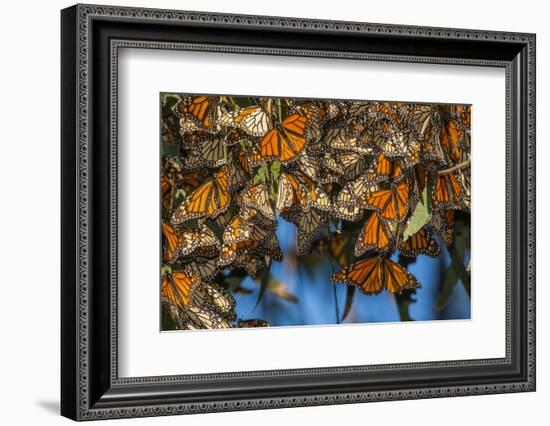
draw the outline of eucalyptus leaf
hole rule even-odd
[[[257,300],[254,309],[257,307],[264,295],[267,289],[270,275],[269,270],[265,269],[262,273],[259,283],[260,283],[260,288]]]
[[[409,308],[411,304],[417,302],[413,298],[413,294],[415,294],[416,290],[408,290],[410,291],[405,291],[396,295],[396,301],[398,308],[398,310],[401,321],[413,321],[412,317],[411,317],[409,312]]]
[[[171,267],[167,265],[161,265],[161,276],[167,273],[171,273],[172,271]]]
[[[271,165],[271,172],[272,178],[274,181],[278,181],[280,173],[281,165],[282,164],[278,161],[273,161]]]
[[[346,299],[345,304],[344,311],[342,315],[342,321],[344,321],[350,313],[355,293],[356,287],[352,286],[347,286]]]
[[[454,267],[451,265],[446,272],[441,288],[437,296],[435,304],[433,308],[434,310],[439,311],[443,310],[446,306],[453,292],[455,287],[458,282],[458,275]]]
[[[465,225],[458,227],[457,225],[453,243],[448,249],[451,260],[451,264],[446,273],[434,306],[435,311],[444,309],[452,295],[454,288],[461,281],[469,296],[470,293],[470,275],[464,263],[465,253],[469,236],[469,227]]]
[[[428,201],[428,187],[426,186],[422,192],[419,202],[417,203],[413,213],[403,233],[403,241],[405,241],[410,237],[416,233],[424,226],[428,223],[431,218],[431,214],[429,210]]]
[[[179,97],[176,95],[164,95],[165,102],[164,107],[168,110],[172,110],[179,100]]]

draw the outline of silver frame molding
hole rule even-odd
[[[255,16],[84,5],[77,5],[62,11],[62,306],[62,414],[76,420],[84,420],[241,410],[530,391],[535,389],[535,35],[528,34]],[[345,59],[502,67],[506,72],[506,259],[506,358],[404,364],[397,364],[178,376],[118,378],[117,274],[117,173],[118,53],[121,48],[208,51],[242,54],[285,55]],[[290,45],[281,48],[283,34],[307,36],[313,34],[331,38],[338,49],[328,50]],[[479,46],[480,54],[469,57],[430,55],[446,42],[460,51],[462,46]],[[235,33],[235,44],[213,43],[202,29],[211,29]],[[400,39],[403,45],[426,44],[418,53],[388,52],[385,43]],[[254,46],[246,40],[250,31],[272,33],[273,45]],[[214,388],[235,380],[249,383],[237,394],[216,394]],[[372,40],[373,51],[345,50],[346,43],[361,39]],[[461,385],[461,374],[473,373],[476,368],[493,375]],[[190,28],[188,41],[176,40],[169,28]],[[419,386],[417,375],[425,372],[432,377],[431,385]],[[142,30],[159,35],[156,40],[140,38]]]

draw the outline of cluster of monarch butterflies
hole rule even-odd
[[[331,281],[356,287],[368,295],[386,291],[397,294],[420,286],[416,278],[402,266],[390,258],[394,252],[413,258],[420,254],[436,257],[440,256],[440,245],[450,245],[453,240],[456,211],[470,212],[470,105],[411,104],[396,102],[343,101],[177,95],[163,94],[162,99],[162,260],[163,264],[162,291],[163,303],[179,328],[218,328],[267,326],[266,321],[237,319],[234,300],[223,279],[227,271],[239,269],[254,278],[268,270],[273,261],[281,261],[283,257],[276,234],[278,216],[297,227],[296,255],[316,254],[331,257],[341,269],[332,274]],[[420,225],[412,219],[421,204],[429,214]],[[352,246],[352,262],[344,251]],[[418,229],[410,232],[413,222]]]

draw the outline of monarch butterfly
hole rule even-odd
[[[163,143],[169,144],[173,144],[178,142],[181,138],[179,132],[179,123],[173,115],[163,118],[162,124],[161,135]]]
[[[305,197],[295,176],[283,172],[280,176],[278,186],[277,196],[275,206],[276,212],[279,214],[284,211],[290,209],[294,206],[302,204],[305,202]]]
[[[221,267],[242,268],[246,270],[247,274],[253,278],[257,278],[257,277],[261,270],[269,269],[272,260],[270,256],[264,255],[259,256],[249,250],[241,250],[235,249],[233,253],[229,253],[227,265],[224,265],[219,261]],[[253,244],[257,246],[257,242]]]
[[[282,252],[280,248],[278,239],[274,232],[270,232],[267,238],[262,239],[258,245],[256,252],[264,256],[269,258],[270,260],[274,260],[278,262],[282,261],[283,256]]]
[[[198,157],[192,161],[187,161],[190,166],[194,168],[205,166],[211,168],[216,168],[226,163],[227,159],[225,140],[223,136],[219,134],[210,134],[205,132],[201,132],[186,136],[191,147],[191,153]]]
[[[439,130],[439,140],[442,146],[446,151],[449,157],[453,162],[461,159],[462,155],[460,146],[464,135],[462,126],[458,119],[453,116],[449,116],[445,111],[440,115]]]
[[[203,224],[199,224],[199,231],[189,230],[184,235],[189,235],[196,242],[192,244],[187,243],[185,239],[180,252],[180,256],[192,256],[211,257],[217,254],[220,247],[220,242],[212,230],[207,226]]]
[[[327,256],[332,257],[339,266],[343,267],[349,263],[349,258],[351,255],[347,249],[350,238],[348,233],[335,232],[328,237],[318,240],[313,246],[313,252],[318,254],[321,256]]]
[[[438,175],[435,182],[433,193],[433,204],[435,209],[458,209],[462,208],[466,194],[458,171]]]
[[[178,234],[176,230],[170,225],[164,222],[162,223],[163,245],[163,261],[170,262],[175,261],[183,244],[182,238]]]
[[[399,249],[402,254],[407,257],[415,257],[420,254],[427,255],[433,257],[438,257],[440,253],[440,249],[438,244],[433,238],[430,231],[425,227],[422,228],[399,245]]]
[[[377,212],[373,212],[369,218],[365,223],[356,242],[354,254],[357,258],[369,250],[375,249],[379,251],[383,251],[391,247],[394,239],[393,235],[389,226],[379,215]]]
[[[427,173],[426,168],[423,164],[418,164],[414,167],[413,171],[414,181],[418,194],[421,194],[426,186],[428,182],[428,177]]]
[[[162,296],[167,299],[173,304],[181,308],[187,307],[191,299],[191,294],[194,287],[200,284],[200,277],[195,273],[187,269],[183,269],[175,272],[164,274],[162,278]]]
[[[225,229],[223,235],[223,240],[224,244],[231,244],[236,243],[247,240],[251,238],[252,228],[252,223],[250,222],[251,214],[248,209],[241,209],[239,213],[232,219]]]
[[[306,137],[306,133],[307,129],[310,124],[310,120],[303,115],[295,113],[286,118],[280,123],[275,124],[274,128],[268,132],[254,149],[253,154],[253,164],[257,165],[266,160],[277,159],[283,163],[287,163],[295,159],[303,150],[307,142]]]
[[[206,257],[212,256],[213,253],[217,253],[220,243],[212,231],[206,225],[201,225],[198,231],[189,228],[185,228],[177,230],[167,223],[163,223],[162,226],[163,237],[167,244],[163,244],[164,251],[163,256],[163,260],[170,263],[178,260],[178,258],[192,255],[196,255]]]
[[[463,128],[468,132],[471,127],[471,111],[472,105],[455,105],[451,107],[451,108],[456,117],[458,118]]]
[[[215,312],[211,311],[195,306],[189,306],[183,310],[182,315],[184,319],[185,328],[190,330],[197,329],[213,329],[232,328],[231,324],[229,320],[223,316]]]
[[[236,315],[234,310],[236,302],[232,295],[221,287],[212,283],[207,284],[201,284],[195,287],[192,292],[191,299],[192,304],[206,310],[215,312],[223,316],[230,321],[236,320]]]
[[[424,123],[420,131],[419,140],[420,138],[421,154],[422,158],[426,161],[438,163],[446,163],[445,155],[441,146],[440,140],[439,131],[435,123],[436,121],[432,114]]]
[[[255,217],[255,211],[247,207],[242,207],[240,212],[225,229],[223,237],[223,244],[219,256],[218,262],[220,266],[225,267],[233,264],[239,260],[254,255],[265,255],[276,260],[280,260],[282,254],[276,237],[274,233],[274,226],[270,225],[266,227],[252,221]]]
[[[337,196],[337,202],[341,205],[350,206],[354,206],[366,208],[360,204],[360,200],[368,198],[372,194],[378,191],[380,188],[376,182],[376,178],[370,173],[366,172],[353,181],[347,183]]]
[[[177,225],[191,219],[205,217],[214,218],[227,209],[229,205],[230,197],[228,192],[229,170],[228,166],[223,166],[214,176],[214,178],[201,185],[195,190],[177,207],[172,216],[172,220],[173,224]]]
[[[409,114],[409,124],[417,135],[422,135],[426,126],[427,126],[432,119],[433,113],[433,107],[429,105],[413,105]]]
[[[337,218],[352,222],[356,222],[362,219],[364,214],[363,210],[359,209],[356,205],[348,204],[344,204],[338,203],[338,197],[333,206],[333,215]],[[346,192],[348,191],[345,187],[339,195],[345,198],[349,198]]]
[[[173,180],[164,174],[161,179],[162,208],[164,209],[167,214],[171,214],[173,198],[175,193],[175,186]]]
[[[269,192],[267,186],[263,183],[259,183],[257,184],[251,185],[241,192],[238,201],[241,206],[253,208],[264,215],[267,218],[273,221],[276,221],[275,212],[269,200]]]
[[[357,135],[356,132],[349,128],[349,126],[343,125],[336,126],[328,131],[325,138],[325,142],[329,147],[340,150],[345,150],[364,155],[373,155],[378,151],[377,147],[371,143],[371,140],[367,132]]]
[[[273,121],[271,115],[260,106],[249,106],[251,107],[240,108],[234,111],[229,112],[223,115],[220,119],[220,123],[228,126],[232,126],[241,130],[254,137],[263,137],[273,126]]]
[[[397,184],[392,184],[389,189],[381,189],[370,194],[368,196],[358,200],[360,205],[367,209],[373,209],[379,212],[383,218],[394,221],[403,221],[409,210],[409,191],[410,187],[407,180],[404,180]]]
[[[297,182],[301,185],[302,189],[302,193],[305,199],[305,203],[302,203],[303,206],[313,207],[324,211],[328,211],[331,207],[331,203],[329,198],[325,191],[306,175],[299,173],[295,176],[297,176]]]
[[[229,158],[228,164],[230,172],[229,190],[232,194],[240,190],[250,179],[252,172],[252,170],[248,161],[248,156],[246,151],[241,149],[234,149]]]
[[[190,97],[184,97],[177,103],[175,108],[180,118],[180,128],[182,133],[192,132],[198,130],[215,130],[216,126],[218,108],[218,104],[215,97],[203,96],[192,96]]]
[[[270,327],[270,325],[267,321],[260,319],[249,319],[247,320],[239,320],[237,323],[237,327],[240,328],[249,328],[266,327]]]
[[[455,210],[433,210],[431,218],[429,224],[440,236],[447,246],[451,245],[453,241],[454,237]]]
[[[312,207],[325,211],[331,209],[331,203],[329,198],[325,191],[314,183],[310,178],[302,174],[295,175],[283,172],[280,177],[276,200],[276,210],[278,214],[284,211],[288,211],[295,207],[299,208],[304,211],[308,210]]]
[[[312,157],[305,152],[303,152],[293,164],[295,171],[299,171],[309,178],[313,180],[317,180],[319,175],[319,165],[316,159]]]
[[[332,283],[342,283],[360,288],[362,292],[368,295],[380,293],[384,289],[390,292],[399,294],[404,290],[417,288],[421,287],[414,276],[401,266],[388,258],[375,256],[355,262],[355,263],[342,269],[331,276]]]
[[[200,257],[196,257],[192,258],[188,258],[184,259],[185,263],[185,267],[199,276],[202,281],[210,281],[215,277],[219,270],[217,262],[217,259],[204,259]]]
[[[297,254],[299,255],[308,254],[314,240],[323,228],[327,225],[328,221],[327,215],[314,209],[311,209],[305,212],[301,212],[297,217],[292,220],[296,225],[298,229],[297,236]]]
[[[394,180],[398,180],[405,175],[398,159],[392,160],[385,156],[383,152],[375,158],[374,163],[372,167],[369,171],[373,174],[376,181],[382,181],[390,179]]]
[[[187,193],[198,187],[200,183],[200,173],[196,171],[190,171],[184,170],[183,165],[180,160],[174,157],[163,160],[162,170],[161,185],[162,203],[163,215],[170,217],[173,209],[176,196],[179,192]]]
[[[326,166],[321,169],[319,175],[318,182],[323,185],[326,184],[330,185],[334,184],[341,183],[343,179],[343,170],[337,166],[333,159],[329,158],[325,161],[328,163],[332,163],[330,167]]]
[[[227,146],[233,146],[240,143],[251,144],[254,138],[253,138],[244,131],[238,128],[235,128],[230,130],[223,136],[224,142]]]
[[[315,101],[302,101],[304,102],[295,103],[290,110],[291,113],[297,113],[303,116],[308,120],[308,124],[305,130],[305,137],[312,144],[317,142],[321,135],[321,127],[325,121],[325,111],[320,103]]]
[[[351,151],[339,151],[334,154],[334,156],[327,156],[326,164],[328,168],[339,175],[346,180],[351,180],[355,179],[365,171],[366,167],[365,156],[361,154]]]
[[[409,146],[413,140],[413,136],[411,131],[392,121],[388,120],[383,120],[382,122],[378,123],[373,132],[374,134],[373,138],[376,144],[383,152],[388,157],[402,157],[409,153]]]

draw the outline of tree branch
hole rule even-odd
[[[470,165],[470,159],[467,160],[461,163],[455,165],[447,169],[445,169],[438,171],[438,175],[444,175],[455,171],[466,167]]]

